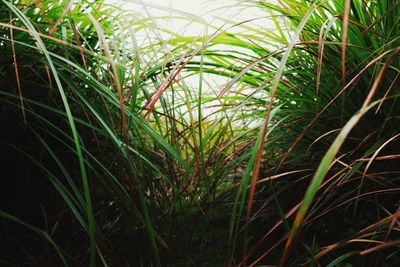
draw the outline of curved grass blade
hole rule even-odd
[[[80,142],[78,134],[70,107],[63,87],[57,73],[58,73],[49,54],[45,45],[35,28],[30,21],[28,17],[12,4],[5,0],[1,0],[23,23],[27,28],[35,40],[39,48],[43,53],[52,72],[66,112],[73,137],[75,145],[77,151],[82,180],[86,205],[86,210],[88,222],[88,230],[90,242],[90,266],[96,266],[96,242],[95,231],[96,226],[95,222],[90,193],[89,182],[84,162],[84,160]]]

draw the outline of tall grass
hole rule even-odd
[[[247,1],[238,5],[257,7],[265,13],[271,29],[253,24],[254,18],[243,21],[221,17],[222,27],[215,27],[196,16],[170,9],[175,18],[190,23],[203,23],[209,30],[197,36],[181,36],[162,26],[167,17],[152,17],[97,1],[1,1],[0,8],[1,93],[2,157],[2,194],[1,261],[2,265],[141,266],[219,266],[293,265],[398,264],[398,206],[399,184],[397,164],[399,127],[396,105],[398,94],[400,28],[397,1]]]

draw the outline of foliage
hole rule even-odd
[[[165,21],[165,17],[153,18],[99,1],[2,1],[0,5],[0,65],[1,151],[2,175],[0,216],[4,221],[0,228],[2,265],[140,266],[163,265],[199,266],[280,264],[285,265],[364,265],[371,261],[378,265],[395,265],[400,263],[398,252],[398,210],[399,111],[395,108],[399,91],[400,17],[398,1],[306,1],[302,0],[248,1],[237,3],[257,7],[268,15],[274,29],[260,27],[244,22],[220,18],[225,26],[204,25],[215,31],[197,36],[181,36],[165,29],[156,21]],[[188,23],[207,23],[201,18],[178,12],[179,19]]]

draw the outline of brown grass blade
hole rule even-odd
[[[15,47],[14,40],[13,27],[10,27],[10,33],[11,45],[13,57],[14,69],[16,78],[17,88],[19,96],[19,102],[20,100],[21,109],[24,123],[25,127],[27,123],[26,118],[24,103],[24,102],[22,94],[21,86],[20,82],[19,73],[17,61]],[[10,26],[12,23],[12,19],[10,16]]]
[[[397,240],[386,242],[382,244],[376,246],[365,250],[360,252],[360,255],[364,255],[380,250],[391,247],[395,246],[399,246],[400,244],[400,239],[397,239]]]
[[[353,235],[353,236],[340,241],[330,245],[324,248],[324,249],[314,256],[314,259],[318,259],[335,249],[339,248],[349,243],[354,242],[356,242],[354,240],[362,238],[362,237],[370,234],[374,234],[374,232],[377,228],[381,227],[391,221],[394,215],[389,215],[391,216],[386,217],[375,223],[361,230],[357,233]]]
[[[385,241],[387,241],[392,230],[397,220],[400,216],[400,204],[399,206],[395,214],[395,215],[392,220],[387,232],[385,239]]]
[[[349,16],[350,6],[350,0],[345,0],[345,4],[343,18],[342,37],[342,61],[341,59],[342,65],[342,80],[343,84],[345,84],[346,66],[345,67],[346,61],[346,48],[348,29]]]
[[[68,5],[65,9],[61,16],[58,18],[52,27],[49,31],[49,35],[52,36],[56,29],[59,25],[61,22],[61,21],[69,11],[71,9],[74,2],[75,1],[71,0]]]
[[[368,162],[363,173],[362,178],[361,176],[361,181],[358,188],[358,192],[357,196],[359,196],[361,192],[362,187],[365,177],[366,176],[369,169],[373,162],[377,157],[380,152],[390,143],[396,139],[400,136],[400,134],[397,134],[388,140],[377,149],[371,157],[370,157]],[[359,198],[357,197],[354,208],[354,215],[356,214],[358,205]]]

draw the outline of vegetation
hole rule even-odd
[[[0,97],[1,149],[0,266],[261,266],[267,264],[286,266],[398,266],[400,262],[399,246],[400,144],[400,111],[396,108],[400,90],[400,2],[393,0],[325,0],[240,1],[238,5],[259,8],[275,28],[252,25],[253,19],[237,21],[221,17],[222,27],[208,25],[208,33],[196,36],[181,36],[161,26],[166,17],[153,18],[99,1],[60,1],[0,0]],[[178,12],[176,16],[186,23],[207,23],[201,18]]]

